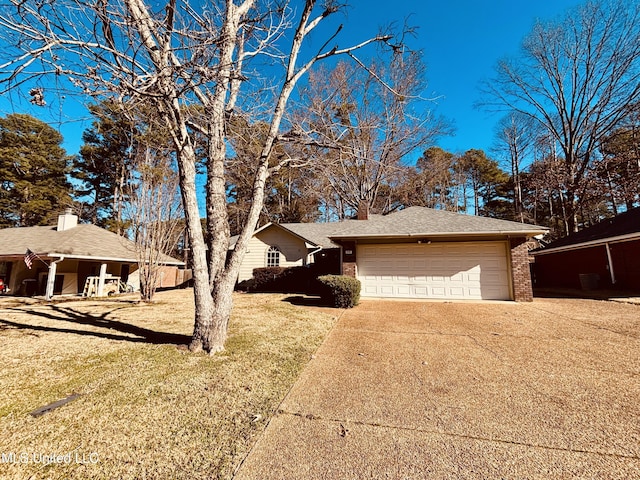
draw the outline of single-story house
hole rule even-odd
[[[543,248],[532,252],[535,258],[534,269],[536,287],[553,288],[581,288],[585,289],[608,288],[630,291],[640,291],[640,208],[634,208],[611,218],[606,219],[590,227],[550,243]]]
[[[273,266],[285,267],[323,263],[327,272],[349,275],[358,278],[362,283],[361,297],[376,297],[443,299],[492,299],[526,301],[532,301],[532,291],[527,242],[530,237],[547,233],[544,227],[420,207],[411,207],[386,215],[369,215],[362,211],[357,219],[328,223],[302,223],[268,224],[258,229],[251,240],[239,274],[239,281],[250,280],[254,268]]]
[[[114,233],[90,224],[78,224],[78,217],[69,210],[58,217],[57,226],[37,226],[0,229],[0,278],[7,287],[10,294],[23,295],[45,295],[48,299],[55,295],[73,295],[85,293],[90,286],[90,293],[101,296],[105,290],[105,283],[120,281],[131,284],[136,288],[136,277],[138,266],[133,242]],[[175,286],[179,273],[179,267],[184,267],[184,263],[169,256],[162,256],[162,286]]]

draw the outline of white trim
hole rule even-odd
[[[123,262],[136,264],[139,263],[138,260],[129,258],[107,257],[99,257],[83,255],[74,255],[55,253],[48,253],[44,254],[40,254],[40,256],[49,257],[61,257],[66,259],[87,260],[98,262]],[[164,261],[158,262],[162,265],[184,266],[185,263],[177,260],[176,261],[166,262]]]
[[[282,253],[280,248],[276,245],[270,245],[266,252],[265,265],[267,268],[272,267],[279,267],[281,263],[281,259]],[[269,265],[270,260],[276,260],[274,253],[277,253],[277,265]]]
[[[640,231],[635,233],[627,234],[603,239],[599,239],[581,243],[557,247],[542,250],[535,252],[531,252],[534,256],[573,250],[581,249],[614,243],[620,243],[640,239]]]
[[[549,230],[532,230],[530,231],[491,231],[461,232],[414,233],[392,234],[368,234],[330,235],[329,238],[338,240],[345,239],[371,238],[390,239],[415,238],[419,237],[430,238],[441,238],[458,237],[463,241],[475,241],[467,239],[467,237],[480,236],[488,236],[528,237],[537,234],[547,233]]]

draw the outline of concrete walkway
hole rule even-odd
[[[543,299],[527,305],[503,302],[483,304],[365,301],[353,310],[346,311],[299,379],[237,473],[236,479],[498,479],[569,478],[592,479],[640,479],[640,306],[593,300]]]

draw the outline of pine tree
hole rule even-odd
[[[0,227],[12,227],[54,224],[59,212],[72,204],[70,193],[71,189],[67,176],[70,159],[61,145],[64,138],[59,132],[45,123],[29,115],[21,114],[10,114],[0,120],[0,219]]]

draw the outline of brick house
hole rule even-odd
[[[546,233],[547,229],[538,226],[419,207],[410,207],[387,215],[372,215],[362,212],[357,219],[328,223],[303,223],[269,224],[257,229],[251,241],[240,272],[239,282],[251,278],[253,269],[258,267],[307,265],[324,261],[334,272],[354,276],[362,282],[362,297],[437,299],[490,299],[524,301],[533,300],[527,241],[531,237]]]
[[[553,242],[543,248],[532,252],[535,258],[534,269],[536,287],[549,288],[580,288],[584,289],[609,288],[629,291],[640,292],[640,208],[634,208],[583,230]]]

